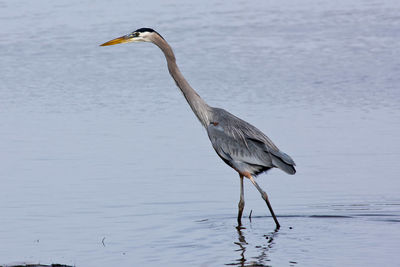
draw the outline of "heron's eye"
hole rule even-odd
[[[134,32],[130,34],[127,36],[130,38],[138,37],[139,35],[139,33],[138,32]]]

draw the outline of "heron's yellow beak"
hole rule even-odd
[[[101,46],[106,46],[118,44],[122,43],[126,43],[134,41],[131,39],[133,38],[127,38],[126,36],[122,36],[117,38],[116,38],[100,45]]]

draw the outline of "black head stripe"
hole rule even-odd
[[[153,32],[157,33],[160,37],[164,39],[158,32],[150,28],[139,28],[141,29],[137,29],[135,32],[143,33],[144,32]]]
[[[149,28],[141,28],[139,29],[138,29],[134,32],[155,32],[153,29]]]

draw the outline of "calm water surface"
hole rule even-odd
[[[396,1],[269,1],[204,1],[200,4],[187,1],[49,1],[16,1],[0,1],[0,161],[0,265],[14,262],[59,263],[80,266],[351,266],[399,266],[400,228],[400,104],[400,4]],[[295,158],[299,172],[293,177],[275,169],[258,177],[258,181],[268,194],[283,227],[274,233],[274,223],[256,189],[247,181],[245,185],[246,202],[244,228],[236,229],[237,203],[239,199],[239,180],[237,174],[219,159],[210,145],[206,134],[170,78],[162,53],[152,44],[132,44],[99,48],[98,44],[141,27],[154,27],[167,39],[175,50],[181,70],[193,86],[210,105],[223,107],[255,125],[269,135],[280,148]],[[252,209],[252,221],[246,219]]]

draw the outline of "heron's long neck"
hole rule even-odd
[[[205,102],[189,84],[184,77],[177,66],[175,56],[172,49],[166,41],[158,35],[154,42],[163,52],[166,58],[169,72],[173,79],[175,80],[176,84],[183,94],[191,108],[195,114],[202,124],[206,127],[210,124],[210,108]]]

